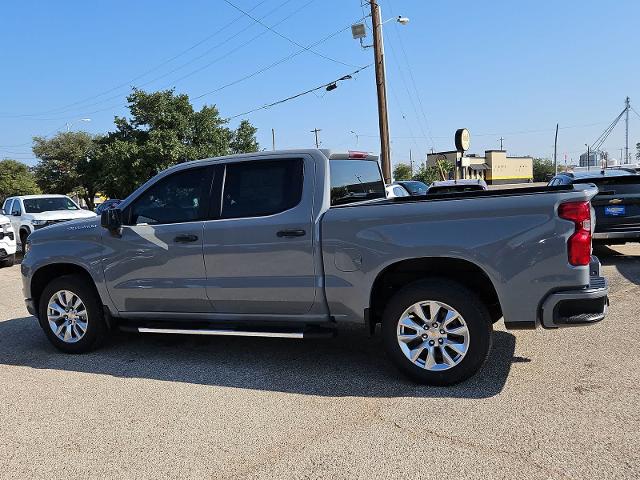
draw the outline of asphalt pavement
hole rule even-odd
[[[299,340],[118,334],[102,349],[87,355],[64,355],[54,350],[24,307],[18,266],[0,270],[0,478],[311,478],[533,478],[636,479],[640,477],[640,245],[596,249],[611,284],[610,315],[598,325],[573,329],[506,332],[501,322],[496,325],[493,350],[485,368],[468,382],[449,388],[418,387],[400,376],[383,356],[379,337],[369,338],[361,328],[343,329],[337,338],[328,340]]]

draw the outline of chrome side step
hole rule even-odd
[[[288,338],[303,339],[305,336],[303,331],[293,332],[250,331],[221,329],[188,329],[166,328],[160,328],[138,327],[137,331],[141,333],[173,334],[196,335],[223,336],[263,337],[274,338]]]

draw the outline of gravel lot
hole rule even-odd
[[[383,357],[379,337],[369,338],[360,329],[342,331],[337,339],[309,341],[262,339],[147,336],[120,333],[103,349],[88,355],[69,356],[55,352],[23,305],[18,266],[0,271],[0,478],[176,477],[261,478],[540,478],[640,478],[640,301],[640,245],[597,249],[612,287],[610,315],[603,323],[587,328],[506,332],[500,321],[494,335],[494,351],[482,372],[470,381],[452,388],[419,387],[402,379]]]

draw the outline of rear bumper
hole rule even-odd
[[[608,295],[609,286],[607,279],[599,275],[599,261],[597,265],[591,265],[591,271],[590,284],[586,287],[574,290],[555,292],[549,295],[543,302],[541,312],[541,323],[544,328],[552,328],[587,325],[599,322],[605,318],[609,304]]]
[[[610,240],[621,240],[625,239],[632,240],[640,240],[640,231],[617,231],[615,232],[596,232],[593,234],[593,238],[595,241]]]

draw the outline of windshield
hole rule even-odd
[[[38,198],[24,199],[23,202],[26,213],[39,213],[51,211],[60,211],[79,210],[78,206],[70,199],[66,197],[46,197],[42,198]]]
[[[330,160],[330,167],[331,193],[331,205],[341,205],[366,200],[380,198],[386,198],[385,187],[378,164],[377,162],[370,160]]]
[[[627,175],[629,176],[624,176],[597,178],[588,178],[576,180],[574,183],[593,183],[599,188],[599,195],[609,195],[632,194],[640,194],[640,175]]]

